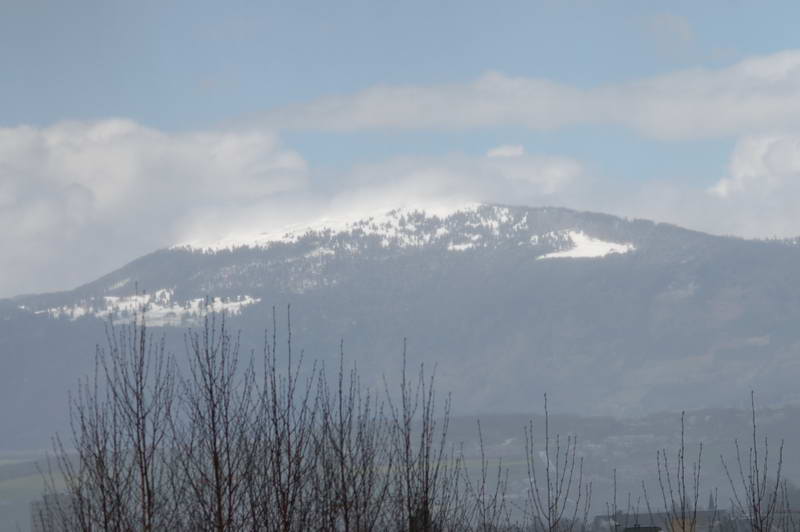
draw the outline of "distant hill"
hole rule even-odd
[[[348,359],[357,361],[365,382],[383,388],[382,374],[391,382],[400,365],[403,337],[408,337],[410,362],[436,363],[440,391],[452,391],[456,412],[528,412],[537,407],[543,391],[551,392],[553,409],[585,415],[636,415],[665,410],[748,405],[750,388],[757,389],[761,404],[775,406],[800,402],[800,247],[785,241],[760,241],[708,235],[665,224],[565,209],[491,205],[474,205],[446,212],[402,210],[287,229],[253,228],[253,235],[235,236],[219,242],[186,244],[156,251],[73,291],[0,299],[0,449],[45,444],[53,428],[65,429],[66,395],[80,376],[91,372],[95,344],[104,342],[104,322],[112,315],[124,323],[139,304],[148,304],[148,322],[165,333],[172,349],[181,354],[183,327],[196,325],[204,298],[211,297],[215,309],[227,311],[232,327],[243,329],[243,346],[259,350],[274,305],[278,310],[281,334],[287,305],[292,305],[294,342],[311,359],[335,361],[342,338]]]

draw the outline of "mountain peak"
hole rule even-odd
[[[204,242],[199,240],[177,245],[172,248],[207,253],[236,250],[242,248],[265,249],[278,245],[289,245],[305,242],[316,242],[318,246],[311,256],[336,253],[329,245],[341,240],[365,239],[384,248],[416,248],[426,246],[443,247],[449,251],[460,251],[480,247],[492,247],[502,241],[541,248],[538,258],[594,258],[616,253],[628,253],[636,248],[630,241],[608,241],[597,235],[588,234],[580,219],[580,213],[563,209],[546,207],[532,208],[480,203],[468,203],[460,205],[432,205],[406,207],[362,213],[350,213],[322,218],[310,223],[296,224],[276,230],[254,233],[236,233],[219,240]],[[564,214],[572,215],[564,221]],[[535,220],[529,219],[532,213]]]
[[[617,218],[550,207],[537,208],[471,203],[458,206],[424,206],[399,208],[365,214],[323,218],[315,222],[250,235],[238,234],[216,242],[184,244],[143,258],[63,297],[21,304],[19,308],[33,313],[74,320],[87,316],[102,318],[113,315],[122,320],[130,319],[137,308],[147,305],[151,322],[158,325],[182,325],[200,315],[204,297],[209,294],[223,297],[212,301],[211,308],[235,313],[262,300],[258,294],[267,278],[281,279],[281,290],[299,295],[341,282],[350,261],[392,260],[411,253],[424,253],[433,261],[471,253],[512,253],[527,261],[597,259],[630,253],[637,249],[629,223]],[[177,260],[185,264],[185,275],[164,275]],[[134,280],[150,290],[150,294],[138,294]]]
[[[408,218],[438,219],[443,220],[457,213],[474,212],[482,208],[495,208],[500,206],[477,203],[442,205],[432,204],[365,211],[352,211],[330,215],[306,222],[292,224],[260,232],[239,231],[231,233],[220,239],[208,240],[200,238],[172,246],[172,249],[185,249],[212,252],[223,250],[230,250],[242,247],[257,248],[268,247],[275,243],[293,243],[310,233],[349,233],[357,231],[371,232],[395,228]]]

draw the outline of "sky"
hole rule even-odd
[[[484,201],[535,206],[553,205],[667,222],[711,233],[756,238],[800,236],[800,41],[796,28],[800,7],[797,2],[695,1],[686,2],[546,1],[297,1],[285,2],[79,1],[1,0],[0,8],[0,297],[74,288],[153,250],[180,243],[210,241],[241,232],[268,231],[333,215],[354,217],[387,209]]]

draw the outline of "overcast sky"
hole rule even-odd
[[[563,206],[666,221],[707,232],[755,237],[800,235],[800,3],[793,1],[586,2],[346,1],[229,3],[163,0],[139,2],[4,0],[0,10],[0,296],[74,288],[153,250],[181,242],[220,238],[232,232],[269,230],[331,214],[350,215],[394,207],[474,201]]]

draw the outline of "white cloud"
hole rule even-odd
[[[709,191],[713,194],[725,198],[740,195],[752,195],[765,196],[800,186],[800,135],[771,135],[769,136],[752,136],[740,140],[735,148],[729,168],[730,176],[722,179]]]
[[[727,176],[721,179],[713,186],[702,192],[694,188],[671,193],[673,197],[658,211],[665,216],[669,215],[669,209],[675,210],[671,217],[675,221],[696,229],[748,237],[787,237],[800,235],[800,219],[797,215],[797,206],[800,202],[800,135],[795,134],[749,135],[738,142],[731,155]],[[661,193],[662,199],[669,196]],[[673,191],[678,187],[670,186]],[[648,203],[643,202],[644,209]]]
[[[581,210],[589,210],[672,223],[691,229],[717,234],[741,236],[746,238],[789,237],[800,235],[800,219],[797,215],[797,206],[800,202],[800,134],[783,134],[745,137],[738,142],[730,156],[727,175],[711,187],[695,185],[685,179],[620,181],[607,177],[577,180],[577,186],[567,188],[557,196],[561,204]]]
[[[456,154],[440,157],[408,157],[391,159],[378,164],[362,165],[353,169],[344,181],[349,181],[331,202],[332,208],[339,211],[371,212],[375,210],[424,205],[460,204],[478,201],[539,204],[559,202],[560,195],[584,182],[587,177],[586,169],[577,161],[566,157],[526,154],[510,157],[478,157]]]
[[[259,117],[276,127],[338,131],[350,131],[376,128],[399,129],[462,129],[509,125],[545,130],[577,124],[614,124],[626,126],[652,137],[670,139],[685,139],[739,136],[796,124],[800,118],[800,49],[745,59],[731,66],[717,69],[696,68],[630,82],[589,88],[580,88],[543,79],[516,77],[490,71],[471,83],[425,86],[376,86],[351,95],[323,98],[311,102],[273,110]]]
[[[796,214],[796,206],[800,201],[800,135],[743,138],[730,155],[730,176],[719,182],[736,182],[725,196],[683,180],[617,180],[609,176],[600,176],[572,158],[529,154],[511,157],[476,157],[461,155],[420,158],[399,158],[355,168],[348,174],[349,181],[324,209],[350,216],[398,207],[453,205],[482,201],[529,205],[553,205],[666,222],[701,231],[747,237],[800,236],[800,219]]]
[[[576,160],[564,157],[546,156],[535,156],[508,158],[496,161],[489,165],[487,170],[496,173],[503,178],[509,180],[528,183],[538,188],[537,192],[541,194],[554,194],[575,182],[584,172],[583,166]]]
[[[783,154],[775,159],[781,162],[781,172],[768,177],[775,185],[767,188],[753,182],[751,190],[724,197],[709,192],[706,187],[694,185],[684,180],[617,180],[612,177],[599,175],[572,158],[527,154],[517,157],[476,157],[456,154],[442,157],[411,157],[391,159],[378,164],[362,165],[349,171],[341,191],[318,208],[332,216],[358,217],[398,207],[452,207],[474,202],[492,202],[536,206],[559,206],[671,223],[688,228],[712,233],[753,237],[788,236],[800,235],[800,219],[796,215],[796,206],[800,201],[800,179],[795,180],[794,175],[800,176],[800,161]],[[749,142],[743,141],[731,156],[730,168],[738,173],[744,148]]]
[[[800,235],[796,206],[800,199],[800,134],[744,136],[731,155],[729,173],[711,189],[668,181],[620,181],[597,175],[579,161],[568,157],[527,153],[522,145],[497,146],[478,156],[455,154],[433,157],[400,157],[373,164],[358,165],[334,176],[336,191],[326,195],[309,187],[307,164],[300,155],[283,147],[273,133],[256,130],[166,133],[120,119],[86,123],[65,123],[43,128],[23,127],[0,129],[0,248],[12,251],[0,255],[0,294],[11,295],[27,291],[62,289],[92,280],[134,258],[163,246],[196,239],[213,240],[234,232],[261,232],[328,216],[356,216],[401,207],[449,208],[477,201],[532,205],[554,205],[665,221],[708,232],[746,236]]]
[[[505,146],[486,156],[399,157],[377,164],[355,166],[336,177],[337,191],[326,195],[309,188],[308,167],[300,155],[281,146],[275,134],[263,130],[215,131],[167,133],[126,120],[106,120],[94,122],[68,122],[40,128],[27,126],[0,129],[0,223],[5,229],[0,235],[0,248],[13,251],[0,255],[0,296],[68,288],[92,280],[150,251],[180,242],[217,239],[238,231],[259,232],[328,215],[417,206],[444,208],[474,201],[557,203],[559,194],[578,185],[586,174],[580,162],[559,156],[526,154],[523,146]]]
[[[0,294],[60,288],[88,281],[146,252],[172,243],[200,218],[223,221],[262,203],[265,199],[303,187],[307,179],[306,163],[298,154],[281,147],[276,135],[260,130],[191,132],[171,134],[149,128],[128,120],[105,120],[94,122],[65,122],[42,128],[24,126],[0,129],[0,225],[0,248],[12,251],[0,254]]]
[[[525,151],[523,145],[503,145],[491,149],[487,152],[487,156],[491,158],[494,157],[519,157],[524,155]]]

